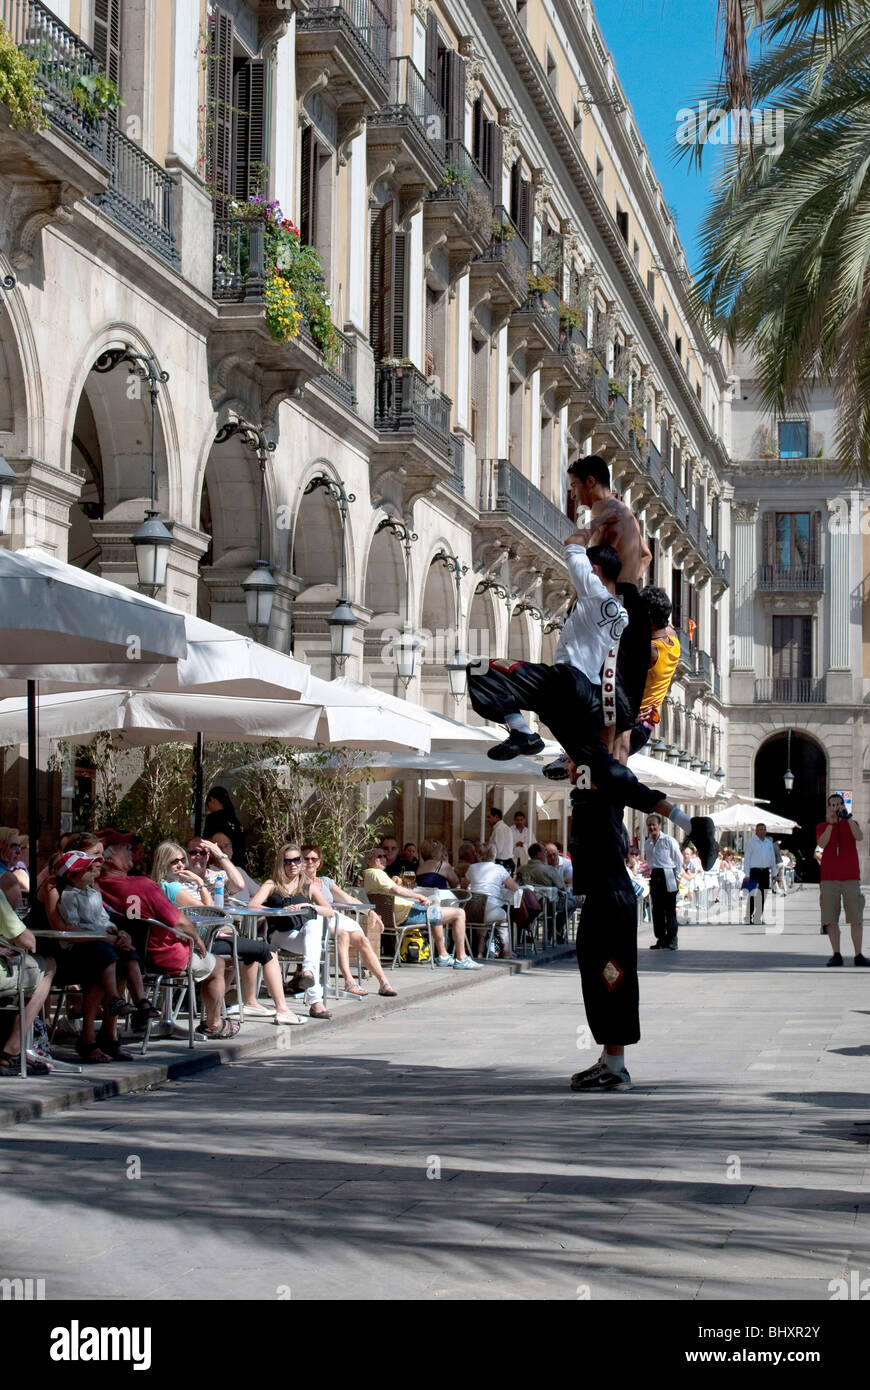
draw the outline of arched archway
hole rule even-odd
[[[238,631],[247,632],[246,601],[241,585],[258,558],[258,536],[260,493],[260,468],[256,452],[246,445],[238,433],[223,442],[212,444],[204,472],[200,496],[199,529],[211,538],[208,550],[201,560],[197,610],[200,616]],[[269,523],[268,488],[264,504],[264,558],[271,562],[274,558],[269,541],[272,529]]]
[[[113,560],[112,577],[124,582],[136,583],[136,564],[130,538],[151,506],[151,481],[152,410],[148,385],[123,362],[110,370],[98,371],[94,362],[86,376],[76,408],[70,448],[70,468],[84,479],[78,503],[71,508],[68,547],[68,563],[99,572],[104,570],[103,548],[129,547],[129,554],[120,562]],[[161,415],[167,404],[160,398],[167,386],[161,384],[153,420],[154,429],[158,511],[168,515],[169,487],[166,439]]]
[[[816,842],[816,825],[824,820],[828,777],[827,758],[823,748],[815,739],[805,734],[792,731],[789,753],[787,730],[775,734],[763,743],[756,753],[754,768],[754,795],[768,804],[767,809],[796,821],[799,829],[790,834],[776,837],[795,852],[798,860],[798,871],[804,881],[819,881],[818,867],[813,858]],[[793,790],[786,793],[783,778],[789,764],[795,779]]]
[[[492,592],[485,592],[473,594],[469,615],[468,629],[466,639],[466,650],[471,657],[483,660],[488,660],[498,655],[497,640],[497,621]]]
[[[449,692],[446,663],[452,656],[456,640],[456,593],[454,577],[443,562],[433,561],[429,566],[423,591],[421,610],[421,628],[428,638],[421,673],[421,702],[433,710],[455,716],[456,708]]]
[[[530,661],[530,643],[528,617],[526,613],[512,615],[508,629],[508,647],[507,656],[510,661]]]
[[[366,564],[363,606],[371,613],[365,636],[363,668],[365,681],[391,692],[400,693],[395,663],[385,660],[385,649],[391,643],[386,634],[403,630],[405,615],[406,573],[405,552],[396,534],[385,527],[372,537]]]

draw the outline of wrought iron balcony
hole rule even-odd
[[[544,352],[557,350],[560,340],[559,313],[559,298],[554,289],[530,290],[527,285],[526,298],[510,316],[509,345],[512,352],[516,351],[518,344],[525,340],[527,353],[531,353],[536,366]],[[530,278],[544,274],[536,261],[532,265]]]
[[[694,668],[695,650],[692,642],[687,632],[679,624],[673,624],[680,644],[680,654],[678,662],[678,668],[682,668],[683,672],[692,672]]]
[[[408,431],[421,436],[434,449],[452,461],[453,443],[450,432],[451,401],[441,393],[412,365],[379,364],[376,370],[375,426],[381,432],[397,432]]]
[[[362,116],[381,109],[389,96],[389,25],[380,7],[372,0],[308,0],[308,5],[296,15],[296,52],[298,65],[325,71],[328,77],[326,96],[339,112],[340,120],[343,108],[349,108],[348,124],[353,124]]]
[[[410,57],[399,57],[391,59],[387,104],[368,117],[366,141],[369,183],[387,175],[400,197],[400,214],[403,218],[410,210],[421,205],[426,195],[437,188],[443,176],[446,151],[446,114]]]
[[[104,119],[93,119],[87,115],[84,103],[89,96],[81,80],[97,76],[102,69],[94,52],[50,11],[36,0],[0,0],[0,19],[13,40],[36,66],[35,79],[45,93],[45,110],[51,122],[100,161],[105,161],[106,123]]]
[[[694,653],[693,672],[695,681],[712,689],[713,684],[712,661],[710,654],[705,651],[696,649]]]
[[[336,329],[335,334],[337,346],[334,356],[328,361],[324,375],[317,379],[317,384],[322,385],[351,409],[356,409],[355,376],[355,363],[356,347],[353,340]]]
[[[450,487],[459,494],[464,496],[465,488],[465,477],[464,460],[465,448],[463,438],[454,434],[451,438],[451,444],[453,471],[452,477],[447,480]]]
[[[680,527],[685,530],[687,526],[688,514],[687,500],[686,495],[682,488],[675,484],[674,495],[674,514],[677,522]]]
[[[552,550],[560,551],[564,541],[575,529],[575,524],[508,460],[502,459],[481,460],[478,503],[482,521],[496,514],[507,515],[547,544]]]
[[[699,548],[701,547],[701,522],[700,515],[694,507],[688,505],[687,510],[687,529],[689,534]]]
[[[721,675],[719,671],[715,669],[713,680],[713,692],[714,696],[717,700],[721,700],[722,696],[722,686]]]
[[[758,572],[758,591],[783,593],[806,592],[822,593],[824,587],[824,565],[810,565],[781,567],[776,565],[766,564],[760,566]]]
[[[93,199],[111,218],[130,232],[141,242],[173,265],[179,262],[179,253],[176,243],[173,214],[174,181],[170,174],[152,159],[112,123],[106,121],[106,157],[109,169],[109,182],[106,191]]]
[[[722,583],[726,586],[730,586],[731,580],[731,559],[730,554],[724,551],[718,551],[716,554],[716,562],[714,574],[714,578]]]
[[[471,300],[472,304],[488,300],[494,328],[500,326],[512,309],[524,302],[528,294],[529,248],[504,206],[496,205],[491,211],[488,245],[472,261],[469,269]]]
[[[493,215],[491,186],[467,149],[458,141],[447,141],[446,160],[438,187],[429,195],[425,204],[424,241],[430,247],[439,242],[446,247],[450,263],[451,281],[469,267],[475,256],[479,255],[491,244]]]
[[[821,704],[825,702],[825,680],[814,678],[775,677],[755,680],[755,704]]]
[[[663,478],[663,468],[661,455],[657,447],[650,440],[647,457],[647,475],[657,495],[661,493]]]

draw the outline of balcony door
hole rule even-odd
[[[817,512],[769,512],[764,514],[764,563],[780,573],[792,574],[819,563],[820,533],[820,518]]]
[[[372,214],[371,238],[370,291],[370,339],[376,362],[391,358],[404,358],[407,354],[406,234],[397,231],[394,202],[390,200]]]
[[[772,674],[775,682],[812,678],[812,617],[799,615],[774,615],[772,633]]]
[[[268,153],[268,66],[265,60],[247,56],[237,42],[232,17],[216,6],[211,17],[211,42],[208,65],[208,108],[206,162],[206,176],[212,192],[217,216],[226,216],[230,200],[245,201],[257,192],[266,192]]]

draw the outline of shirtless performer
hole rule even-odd
[[[651,562],[652,554],[642,534],[636,517],[629,507],[614,496],[610,488],[610,471],[605,461],[597,455],[589,455],[568,467],[569,489],[576,504],[590,509],[589,544],[608,544],[617,551],[622,562],[617,593],[628,615],[628,627],[619,645],[617,674],[622,700],[615,725],[606,730],[606,739],[615,757],[625,764],[630,752],[631,730],[638,719],[650,662],[652,630],[648,609],[641,600],[639,590]]]

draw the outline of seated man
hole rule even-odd
[[[534,887],[545,887],[559,889],[560,897],[555,900],[555,923],[557,938],[564,935],[567,919],[565,889],[564,881],[557,868],[549,864],[545,847],[536,843],[530,846],[528,863],[522,867],[519,874],[522,884]]]
[[[392,895],[394,899],[393,910],[397,927],[416,924],[425,925],[428,919],[438,953],[434,963],[438,966],[468,970],[481,968],[466,952],[466,930],[465,913],[461,907],[433,904],[430,898],[394,882],[385,871],[385,851],[379,847],[368,852],[362,886],[369,897],[372,893]],[[454,938],[454,954],[447,953],[444,936],[443,926],[449,926]]]
[[[29,1029],[49,995],[56,966],[55,960],[29,954],[23,954],[0,947],[0,1004],[15,1003],[18,998],[18,971],[24,971],[24,989],[27,1000],[24,1018],[25,1032]],[[32,952],[36,945],[36,937],[27,928],[10,905],[5,893],[0,890],[0,940],[13,941],[27,952]],[[16,1013],[11,1030],[0,1051],[0,1077],[18,1074],[22,1041],[19,1015]],[[51,1069],[44,1061],[28,1058],[27,1067],[29,1075],[47,1075]]]
[[[206,1015],[205,1023],[199,1030],[203,1036],[213,1039],[224,1039],[234,1036],[239,1030],[239,1022],[220,1018],[225,990],[225,960],[209,955],[193,924],[182,911],[175,907],[154,880],[143,875],[132,875],[133,856],[128,837],[104,830],[101,835],[104,846],[102,871],[97,885],[107,906],[126,917],[135,931],[137,919],[153,918],[189,938],[189,944],[171,932],[152,925],[148,939],[148,960],[160,973],[179,974],[186,972],[191,950],[203,962],[198,966],[194,962],[194,978],[199,982]]]

